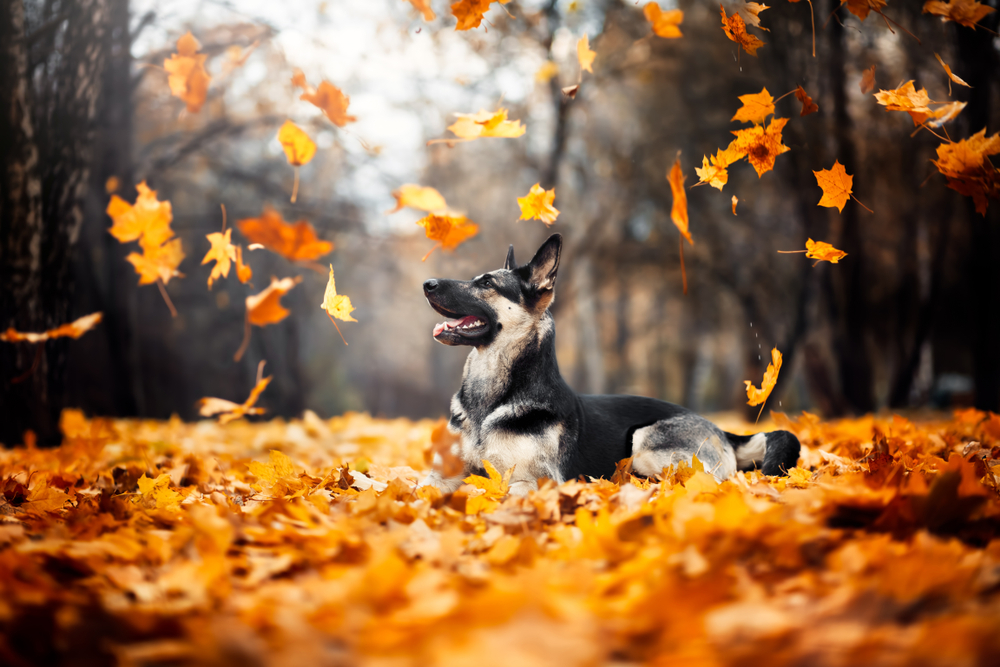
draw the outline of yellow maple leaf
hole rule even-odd
[[[328,316],[337,329],[346,345],[347,343],[333,318],[335,317],[343,321],[356,322],[358,321],[350,315],[354,309],[349,297],[345,295],[338,295],[336,290],[334,272],[333,268],[331,263],[328,282],[325,289],[324,297],[321,308],[327,312]]]
[[[817,205],[825,207],[836,207],[840,213],[852,194],[853,176],[846,173],[846,169],[837,160],[830,170],[813,171],[819,185],[823,191],[823,196]]]
[[[760,93],[744,95],[737,98],[742,102],[742,106],[731,119],[732,121],[747,122],[751,122],[757,124],[763,123],[767,116],[774,114],[775,110],[774,103],[774,99],[764,87]]]
[[[486,511],[492,511],[507,494],[509,490],[509,483],[514,467],[509,468],[502,476],[488,460],[482,460],[483,467],[488,476],[470,475],[462,481],[485,491],[481,495],[469,497],[466,502],[466,513],[471,514],[476,514]]]
[[[434,187],[424,187],[414,184],[405,184],[391,194],[397,201],[396,207],[386,213],[394,213],[405,207],[411,207],[428,212],[435,211],[442,211],[448,208],[443,196]]]
[[[216,261],[208,279],[208,286],[211,290],[214,281],[222,277],[228,277],[229,272],[232,261],[236,260],[237,252],[231,241],[232,228],[222,232],[205,235],[211,244],[211,248],[202,260],[202,265],[212,261]]]
[[[549,226],[555,222],[559,212],[553,205],[555,194],[555,189],[545,190],[537,182],[524,197],[516,198],[521,211],[519,220],[538,219]]]
[[[597,53],[589,48],[589,38],[586,33],[577,43],[577,52],[579,64],[582,71],[586,71],[593,73],[592,65]]]
[[[777,155],[789,151],[788,147],[782,144],[782,129],[789,120],[785,118],[772,118],[767,128],[762,125],[758,125],[745,129],[731,132],[737,136],[726,149],[731,156],[746,157],[753,166],[759,177],[772,169]]]
[[[806,243],[806,257],[823,261],[827,261],[834,264],[838,263],[840,259],[846,257],[847,253],[834,247],[830,244],[823,242],[816,242],[809,238]]]
[[[551,60],[547,60],[535,73],[535,81],[542,83],[547,83],[558,74],[559,68],[557,64]]]
[[[782,354],[774,347],[771,352],[771,360],[764,374],[762,384],[760,389],[756,388],[751,381],[745,381],[746,389],[748,400],[747,404],[751,406],[761,405],[761,413],[764,404],[775,386],[782,363]]]
[[[143,254],[131,253],[125,259],[132,264],[140,277],[139,284],[144,285],[151,284],[159,280],[166,285],[172,277],[184,277],[176,268],[186,256],[182,248],[181,240],[177,238],[160,246],[145,248]]]
[[[458,120],[447,128],[461,140],[470,141],[475,139],[488,137],[509,138],[516,138],[525,134],[526,128],[517,120],[512,121],[507,119],[507,109],[501,108],[494,112],[490,112],[483,110],[474,114],[455,113]]]
[[[718,148],[716,156],[703,156],[703,163],[702,167],[695,167],[696,174],[699,176],[699,183],[707,183],[711,186],[721,191],[728,180],[728,174],[727,169],[733,160],[742,157]]]
[[[170,478],[168,474],[164,473],[152,479],[143,474],[141,478],[137,481],[140,497],[148,502],[157,509],[179,509],[180,502],[183,498],[182,494],[169,488]]]
[[[683,21],[684,16],[682,10],[677,9],[664,12],[656,2],[649,2],[644,6],[643,11],[644,15],[651,26],[653,33],[660,37],[670,39],[679,38],[683,36],[679,27]]]
[[[290,120],[286,120],[279,130],[277,137],[282,146],[289,164],[296,166],[301,166],[309,163],[315,154],[317,147],[307,133]]]

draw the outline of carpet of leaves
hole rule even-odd
[[[987,665],[1000,648],[1000,416],[968,410],[932,420],[912,421],[898,417],[823,422],[810,415],[775,419],[803,440],[801,465],[780,479],[747,472],[719,484],[697,464],[666,471],[659,482],[632,477],[624,462],[613,480],[546,482],[529,497],[503,497],[502,480],[477,480],[449,496],[415,484],[426,467],[434,423],[376,419],[355,413],[323,421],[308,411],[301,420],[227,424],[88,419],[73,411],[63,414],[64,445],[56,449],[21,448],[0,453],[0,663],[7,665],[425,665],[731,665]]]

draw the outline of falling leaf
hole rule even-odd
[[[755,2],[747,2],[737,6],[737,13],[743,18],[746,25],[768,31],[768,29],[760,25],[759,13],[769,8],[767,5]]]
[[[775,386],[782,363],[782,354],[774,347],[771,352],[771,360],[764,374],[762,384],[760,389],[756,388],[751,381],[745,381],[746,389],[748,400],[747,404],[751,406],[761,405],[761,413],[764,404]]]
[[[831,169],[813,172],[824,194],[817,205],[825,207],[836,207],[841,213],[852,192],[853,176],[846,173],[844,166],[840,164],[838,159]]]
[[[951,95],[951,82],[954,82],[960,85],[971,88],[971,86],[962,79],[953,73],[951,69],[935,51],[934,55],[945,71],[949,79],[949,95]]]
[[[434,187],[426,187],[414,184],[405,184],[391,194],[398,202],[395,208],[387,212],[387,214],[394,213],[405,207],[414,208],[428,212],[433,211],[441,211],[447,209],[447,205],[443,196]]]
[[[207,55],[196,53],[201,46],[189,31],[177,41],[177,53],[171,55],[170,59],[165,60],[163,66],[168,74],[168,84],[172,95],[179,98],[186,103],[188,113],[198,113],[206,100],[208,87],[211,79],[204,67]]]
[[[561,88],[561,92],[571,99],[575,99],[576,96],[580,88],[580,84],[575,84],[570,86]]]
[[[436,15],[431,8],[428,0],[403,0],[410,3],[417,11],[421,13],[423,18],[426,22],[430,22],[436,18]]]
[[[335,325],[339,333],[339,328],[333,320],[334,317],[346,322],[358,322],[351,315],[354,309],[348,296],[337,294],[333,268],[331,263],[328,281],[325,290],[324,297],[321,308],[327,312],[328,316]]]
[[[592,65],[597,53],[589,48],[589,36],[585,34],[577,43],[577,52],[579,64],[582,71],[586,71],[593,73]]]
[[[718,149],[716,155],[711,157],[703,156],[703,166],[694,168],[699,178],[701,183],[707,183],[721,191],[728,180],[728,175],[727,168],[733,161],[743,157],[732,152]],[[709,162],[711,158],[711,165]]]
[[[261,327],[280,322],[288,316],[290,312],[280,304],[280,300],[282,296],[292,289],[301,281],[301,277],[279,279],[272,277],[270,285],[257,294],[246,297],[247,319],[250,324]]]
[[[987,15],[995,11],[995,8],[980,3],[974,0],[950,0],[946,2],[939,0],[928,0],[923,7],[922,12],[940,16],[943,21],[952,21],[964,26],[975,29],[978,22]]]
[[[736,208],[738,203],[738,199],[737,196],[733,195],[732,198],[732,212],[735,217],[737,215]]]
[[[456,31],[463,31],[478,28],[486,13],[489,9],[491,2],[500,2],[500,4],[506,4],[510,0],[460,0],[451,5],[451,13],[457,20]]]
[[[236,270],[237,276],[240,282],[246,284],[252,277],[252,271],[251,267],[243,263],[242,246],[236,246]]]
[[[963,102],[955,101],[939,107],[932,112],[931,117],[926,123],[932,127],[941,127],[942,125],[955,119],[967,105],[967,102]]]
[[[798,86],[795,92],[795,97],[802,105],[800,116],[805,116],[818,111],[818,106],[802,87]]]
[[[956,142],[947,142],[938,146],[937,151],[938,160],[931,160],[940,173],[948,179],[948,186],[962,194],[973,198],[977,212],[985,216],[989,199],[1000,199],[1000,176],[988,156],[1000,153],[1000,133],[996,133],[990,137],[986,137],[986,128],[969,138]]]
[[[559,70],[558,65],[554,62],[548,59],[537,71],[535,75],[535,80],[540,83],[547,83],[558,74]]]
[[[511,121],[507,119],[507,109],[501,108],[494,112],[483,111],[473,114],[456,113],[458,120],[447,129],[463,140],[472,140],[484,137],[515,138],[522,136],[527,130],[518,120]]]
[[[732,118],[731,121],[750,122],[757,124],[763,123],[768,115],[772,115],[775,111],[773,98],[764,87],[760,93],[740,96],[739,99],[743,105]]]
[[[423,261],[439,246],[448,251],[452,251],[460,244],[466,240],[475,236],[478,232],[478,225],[459,215],[441,215],[429,214],[415,223],[425,229],[426,238],[439,242],[424,256]]]
[[[885,106],[887,111],[906,111],[912,117],[914,125],[919,125],[933,114],[928,105],[932,103],[925,89],[916,90],[912,80],[893,90],[880,90],[875,96],[879,104]]]
[[[151,284],[159,280],[166,285],[172,277],[183,277],[177,268],[185,256],[179,237],[158,247],[145,248],[143,254],[131,253],[125,259],[132,264],[140,277],[139,285]]]
[[[745,156],[754,168],[760,178],[764,173],[772,170],[777,155],[787,152],[789,148],[782,144],[782,131],[789,119],[783,118],[772,118],[766,130],[762,125],[756,125],[750,128],[731,132],[736,136],[727,149],[727,153],[741,157]]]
[[[213,282],[222,277],[227,277],[230,269],[231,261],[236,260],[237,254],[236,248],[231,244],[231,237],[232,229],[228,229],[223,233],[210,233],[206,237],[211,244],[211,248],[203,259],[202,265],[214,260],[215,264],[208,279],[208,286],[210,290]]]
[[[293,224],[287,223],[277,211],[266,204],[260,217],[244,219],[236,222],[240,232],[255,244],[259,244],[291,261],[312,261],[332,251],[335,247],[332,243],[318,239],[312,226],[304,220],[300,220]]]
[[[678,156],[667,177],[670,185],[673,201],[671,212],[671,219],[682,235],[693,246],[693,241],[689,231],[689,225],[686,192],[684,186],[685,178],[681,169],[679,156]]]
[[[130,204],[117,195],[112,196],[106,211],[114,223],[108,231],[121,243],[139,240],[141,245],[150,247],[159,245],[172,237],[173,233],[170,227],[172,220],[172,209],[169,201],[157,201],[156,191],[152,190],[143,181],[136,186],[138,194],[135,204]]]
[[[847,256],[846,252],[835,248],[830,244],[823,242],[814,242],[810,237],[806,243],[806,257],[836,264],[841,259]]]
[[[80,338],[83,334],[92,329],[102,320],[102,312],[96,312],[77,319],[72,322],[41,333],[19,332],[12,328],[8,328],[5,332],[0,332],[0,341],[11,342],[23,342],[36,343],[63,337]]]
[[[886,0],[841,0],[841,5],[847,4],[848,11],[858,17],[861,21],[865,20],[871,11],[881,14],[881,10],[886,4]]]
[[[682,24],[684,16],[682,11],[678,9],[666,11],[662,11],[656,2],[649,2],[644,7],[643,11],[647,20],[651,25],[653,33],[660,37],[669,39],[683,37],[679,26]]]
[[[538,219],[549,226],[555,222],[559,212],[553,205],[555,194],[555,189],[545,190],[537,183],[531,187],[528,194],[517,199],[521,212],[519,220]]]
[[[505,497],[509,490],[509,482],[514,469],[513,467],[507,469],[503,476],[488,460],[482,460],[483,468],[489,477],[484,477],[476,475],[471,475],[465,478],[464,482],[484,491],[482,495],[469,497],[466,503],[466,514],[477,514],[483,512],[490,512],[500,505],[499,501]]]
[[[756,57],[756,50],[766,44],[761,40],[751,34],[747,33],[744,20],[737,14],[727,17],[725,10],[720,4],[720,8],[722,19],[722,27],[727,37],[732,41],[738,44],[750,55]]]
[[[863,72],[859,86],[862,94],[867,94],[873,90],[875,86],[875,75],[876,65],[873,64]]]
[[[289,164],[297,167],[309,163],[315,155],[316,145],[305,132],[290,120],[286,120],[279,131],[277,137],[283,148]]]
[[[247,415],[256,415],[265,413],[265,408],[254,407],[259,397],[269,384],[272,378],[270,376],[259,380],[253,388],[248,398],[242,405],[221,398],[207,397],[198,400],[199,415],[207,417],[219,415],[219,423],[224,424]]]
[[[300,100],[307,101],[323,111],[329,120],[339,127],[345,127],[348,123],[356,122],[356,117],[347,114],[350,98],[339,89],[327,81],[323,81],[317,89],[309,85],[306,81],[304,73],[300,70],[295,70],[292,79],[293,86],[303,90]]]

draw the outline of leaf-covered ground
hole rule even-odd
[[[631,477],[624,464],[614,481],[547,483],[529,498],[502,497],[502,481],[479,479],[448,497],[414,484],[429,457],[433,424],[350,415],[323,421],[309,413],[299,421],[212,423],[88,420],[73,412],[64,413],[62,448],[0,451],[0,664],[247,665],[578,665],[650,663],[668,665],[989,665],[1000,650],[1000,416],[968,410],[942,420],[915,423],[898,417],[824,423],[809,415],[778,422],[803,439],[803,458],[787,479],[749,473],[719,484],[698,466],[668,471],[659,484]]]

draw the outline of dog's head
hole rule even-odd
[[[528,264],[518,267],[514,258],[514,250],[511,244],[503,268],[483,274],[469,281],[442,279],[430,279],[423,283],[425,298],[434,310],[449,319],[436,325],[433,332],[434,338],[444,344],[486,347],[505,334],[521,336],[537,327],[544,317],[554,297],[554,288],[562,246],[561,235],[555,234],[545,241]]]

